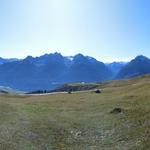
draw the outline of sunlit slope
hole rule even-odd
[[[64,93],[39,96],[20,96],[0,95],[0,149],[15,150],[58,150],[124,150],[149,150],[150,146],[150,75],[144,75],[146,76],[135,78],[135,79],[115,81],[99,84],[97,88],[102,90],[102,94],[97,94],[91,91],[82,92],[78,92],[70,94]]]
[[[115,88],[116,91],[116,88],[120,88],[124,87],[129,88],[129,87],[131,88],[135,86],[142,86],[142,84],[145,88],[145,85],[149,85],[150,83],[150,75],[144,75],[142,76],[141,76],[129,79],[119,80],[108,81],[104,82],[96,83],[72,83],[66,84],[60,87],[55,90],[52,91],[56,92],[54,91],[59,92],[60,90],[60,92],[64,91],[68,92],[66,91],[75,91],[73,92],[80,91],[84,91],[98,89],[102,89],[102,90],[106,88],[107,89],[111,88]]]
[[[21,92],[16,90],[10,89],[12,88],[0,86],[0,94],[18,94],[23,92]]]

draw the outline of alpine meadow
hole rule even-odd
[[[150,150],[150,18],[149,0],[1,0],[0,3],[0,109],[0,150]]]

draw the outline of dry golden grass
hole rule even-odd
[[[108,82],[99,86],[102,90],[102,94],[97,94],[90,91],[84,92],[79,92],[71,94],[64,93],[49,95],[38,96],[0,95],[0,150],[149,150],[150,148],[150,76],[145,76],[134,79],[122,81],[116,81]],[[109,113],[115,108],[122,108],[122,113]]]

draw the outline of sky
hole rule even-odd
[[[116,61],[127,61],[138,55],[142,54],[150,57],[150,8],[150,0],[0,0],[0,57],[11,58],[9,57],[25,58],[27,55],[38,56],[48,53],[59,52],[66,56],[71,56],[80,53],[91,56],[101,61],[107,62]]]

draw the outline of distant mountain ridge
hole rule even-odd
[[[117,75],[116,78],[119,79],[130,78],[136,76],[144,75],[145,74],[149,74],[150,72],[150,60],[149,58],[142,55],[137,56],[135,59],[134,59],[129,62],[125,67],[123,67]]]
[[[92,57],[79,54],[72,56],[67,57],[63,56],[59,53],[55,52],[57,53],[46,54],[39,57],[35,57],[29,56],[22,60],[16,59],[10,59],[6,60],[2,58],[0,60],[0,86],[8,87],[22,91],[46,90],[51,90],[56,88],[66,83],[79,82],[83,82],[87,83],[92,82],[99,82],[109,80],[118,79],[122,79],[145,74],[150,73],[150,59],[142,55],[138,56],[130,62],[126,63],[127,62],[122,62],[104,63],[99,61]]]
[[[7,59],[5,58],[0,57],[0,65],[6,63],[16,61],[18,61],[18,59],[14,58]]]
[[[126,65],[127,65],[128,62],[114,62],[110,63],[106,63],[106,66],[113,72],[114,76],[117,75],[120,70]]]
[[[102,81],[106,80],[111,79],[112,75],[112,71],[108,69],[104,63],[100,62],[95,59],[91,57],[82,55],[83,54],[78,54],[70,58],[62,56],[60,53],[54,53],[52,54],[46,54],[39,57],[35,57],[29,56],[22,60],[15,61],[1,64],[0,67],[0,85],[5,86],[6,86],[19,90],[28,91],[42,89],[52,89],[65,83],[72,82],[91,82]]]

